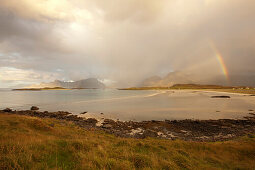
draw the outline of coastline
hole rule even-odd
[[[99,116],[105,118],[118,119],[124,121],[132,120],[136,121],[163,120],[167,119],[171,120],[190,119],[238,119],[247,116],[248,110],[255,110],[255,98],[249,95],[245,95],[236,93],[222,92],[191,90],[160,90],[142,91],[138,92],[134,91],[127,91],[123,92],[116,90],[94,90],[96,91],[84,90],[65,91],[60,90],[55,92],[51,91],[42,93],[24,92],[20,93],[11,91],[2,93],[1,104],[0,110],[8,107],[19,110],[27,109],[32,105],[39,106],[41,111],[48,111],[55,112],[59,110],[69,111],[75,114],[78,114],[85,111],[91,113],[92,117]],[[20,98],[24,98],[24,100],[17,100]],[[99,113],[104,112],[103,116]],[[69,98],[71,93],[73,97]],[[51,97],[53,92],[54,97]]]
[[[204,91],[223,92],[227,92],[237,94],[248,94],[255,95],[255,89],[254,87],[250,87],[238,86],[237,87],[233,86],[226,86],[212,85],[208,85],[190,84],[178,84],[168,87],[138,87],[122,88],[117,90],[193,90]]]
[[[100,89],[98,88],[69,88],[57,87],[51,88],[45,87],[47,88],[24,88],[16,89],[12,89],[12,91],[35,91],[50,90],[79,90],[94,89]]]
[[[109,119],[104,119],[100,121],[94,118],[84,118],[78,115],[63,111],[53,112],[33,110],[22,110],[18,111],[9,109],[3,109],[5,110],[0,110],[0,114],[17,115],[22,115],[34,117],[45,118],[51,118],[66,121],[70,121],[80,127],[87,129],[96,129],[119,137],[130,138],[145,138],[149,137],[156,138],[172,140],[181,139],[179,140],[192,141],[207,142],[224,141],[235,139],[243,136],[255,134],[255,113],[252,109],[249,114],[250,116],[245,117],[242,119],[229,119],[207,120],[192,120],[188,119],[184,120],[174,120],[156,121],[156,120],[136,122],[134,121],[121,121]],[[80,115],[86,114],[85,112]]]

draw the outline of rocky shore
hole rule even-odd
[[[0,114],[14,114],[30,116],[44,118],[54,118],[54,119],[70,121],[83,128],[90,129],[95,129],[102,130],[120,137],[124,137],[143,138],[150,137],[167,139],[174,140],[179,139],[189,141],[224,141],[247,135],[251,137],[255,137],[255,113],[253,110],[249,110],[249,116],[245,117],[241,120],[231,119],[207,120],[176,120],[154,121],[156,120],[138,122],[130,121],[117,121],[109,119],[104,119],[102,123],[98,123],[98,120],[91,118],[83,118],[77,115],[75,115],[69,112],[61,111],[56,112],[40,111],[38,107],[33,106],[30,110],[24,110],[18,111],[7,108],[3,110],[0,110]],[[86,115],[86,112],[82,113]]]

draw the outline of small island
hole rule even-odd
[[[71,90],[66,88],[60,87],[51,87],[53,88],[49,87],[44,87],[46,88],[26,88],[14,89],[11,90],[15,91],[34,91],[49,90]]]
[[[56,80],[52,82],[46,83],[43,82],[39,84],[32,85],[28,87],[23,88],[11,89],[14,91],[32,91],[51,90],[71,90],[94,89],[104,89],[105,87],[105,85],[95,78],[87,78],[89,79],[84,79],[76,81],[64,81]]]

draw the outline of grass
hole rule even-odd
[[[120,138],[97,130],[85,130],[76,126],[72,123],[53,119],[44,119],[15,115],[0,114],[0,169],[255,169],[255,140],[252,136],[226,142],[207,143],[176,141],[149,138],[141,139]]]

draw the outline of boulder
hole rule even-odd
[[[11,112],[13,110],[9,108],[7,108],[2,111],[7,112]]]
[[[105,124],[101,127],[104,128],[108,129],[113,127],[112,126],[111,124]]]
[[[94,118],[89,118],[85,120],[86,122],[92,124],[96,124],[98,121]]]
[[[39,110],[39,107],[35,106],[32,106],[30,110]]]
[[[158,135],[159,134],[155,131],[153,131],[149,129],[148,129],[146,130],[145,130],[143,134],[145,138],[146,137],[157,137]]]

